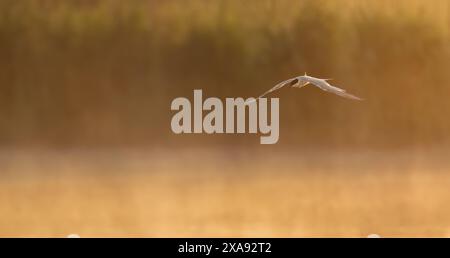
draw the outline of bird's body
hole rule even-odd
[[[337,87],[330,85],[327,81],[331,79],[322,79],[309,76],[305,74],[305,75],[292,78],[279,83],[269,90],[257,98],[258,99],[263,97],[270,93],[280,89],[286,86],[290,86],[296,88],[301,88],[309,84],[313,85],[325,91],[336,94],[336,95],[350,99],[357,100],[363,100],[358,97],[348,93],[344,90]]]

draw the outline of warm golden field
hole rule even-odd
[[[139,151],[91,152],[82,151],[60,152],[3,152],[0,169],[5,173],[0,184],[0,236],[17,236],[62,237],[74,233],[84,236],[167,237],[268,237],[363,237],[375,233],[386,237],[411,236],[450,237],[450,197],[448,187],[450,183],[448,155],[442,151],[430,151],[425,155],[419,151],[365,152],[354,152],[342,151],[338,154],[324,151],[305,152],[298,150],[268,156],[261,151],[230,150],[160,151]]]

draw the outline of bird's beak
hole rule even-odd
[[[297,84],[294,86],[292,87],[301,88],[309,84],[308,82],[304,82],[306,83],[301,84],[303,85]]]
[[[303,87],[309,84],[309,82],[305,82],[301,87]]]

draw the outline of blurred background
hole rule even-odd
[[[75,233],[82,236],[213,237],[310,237],[330,236],[364,237],[372,233],[387,236],[450,236],[450,159],[450,118],[450,73],[450,0],[341,0],[252,0],[246,1],[224,0],[137,0],[133,1],[95,0],[0,0],[0,236],[64,236]],[[279,82],[304,73],[317,77],[334,79],[334,84],[364,98],[363,102],[349,101],[311,87],[298,90],[285,89],[272,95],[280,98],[280,141],[275,145],[263,146],[256,135],[174,135],[170,128],[170,101],[181,96],[192,99],[193,89],[203,89],[204,97],[255,97]]]

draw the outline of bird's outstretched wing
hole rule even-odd
[[[330,85],[326,80],[322,79],[314,78],[314,80],[308,81],[311,84],[323,90],[337,95],[342,97],[354,100],[362,100],[362,99],[358,97],[348,93],[343,89]]]
[[[349,93],[348,93],[344,90],[345,91],[333,92],[333,93],[342,97],[354,100],[357,100],[362,101],[363,99]]]
[[[268,94],[280,89],[285,86],[287,85],[291,85],[293,82],[297,80],[297,78],[293,78],[286,80],[279,83],[269,90],[264,93],[255,99],[259,99],[267,95]]]

